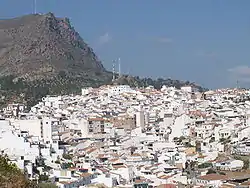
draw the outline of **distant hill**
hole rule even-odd
[[[56,18],[52,12],[44,15],[34,14],[6,20],[0,20],[0,106],[14,102],[26,103],[29,107],[33,105],[44,96],[50,94],[67,94],[80,92],[80,88],[89,86],[93,87],[97,87],[104,84],[112,84],[112,73],[106,70],[91,48],[89,47],[71,25],[68,18]],[[197,85],[187,82],[182,82],[177,80],[163,79],[153,80],[149,78],[142,79],[138,77],[123,76],[115,83],[126,84],[136,87],[152,85],[158,88],[164,85],[179,87],[186,84]],[[204,88],[196,86],[201,90]]]

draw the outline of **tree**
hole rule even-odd
[[[196,161],[191,161],[190,164],[191,168],[196,168],[194,167],[198,164],[197,163]]]
[[[203,163],[199,165],[198,164],[198,168],[205,168],[212,167],[212,163],[206,162],[204,163]]]
[[[208,168],[207,174],[215,174],[216,172],[214,169],[210,168],[209,170]]]
[[[49,177],[47,175],[43,174],[39,175],[39,182],[44,182],[48,181]]]
[[[64,153],[63,156],[63,158],[68,160],[72,160],[72,155]]]
[[[209,143],[215,142],[215,137],[212,137],[209,141]]]
[[[62,169],[66,169],[70,168],[74,166],[73,163],[62,163],[61,165]]]
[[[0,155],[0,187],[17,188],[15,187],[22,188],[30,188],[35,187],[25,176],[21,170],[14,164],[10,163],[10,161],[7,157],[7,156]]]
[[[57,188],[57,186],[53,184],[49,183],[40,183],[38,184],[27,179],[25,175],[15,164],[11,163],[7,156],[0,155],[0,187],[12,188]],[[48,176],[44,175],[40,175],[39,177],[39,181],[46,181],[48,180]]]
[[[244,162],[243,169],[248,169],[249,167],[249,161],[250,160],[246,159],[242,161]]]

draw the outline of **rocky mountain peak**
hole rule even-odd
[[[6,20],[0,20],[0,76],[13,75],[27,79],[36,80],[34,79],[50,78],[62,71],[71,76],[84,76],[98,73],[99,75],[106,72],[105,69],[92,50],[84,41],[71,25],[68,18],[58,18],[52,13],[48,13],[43,15],[38,14],[34,14]]]

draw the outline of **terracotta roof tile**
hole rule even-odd
[[[227,180],[228,178],[229,177],[225,175],[213,174],[206,174],[208,175],[201,176],[197,179],[206,180]]]

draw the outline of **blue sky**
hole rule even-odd
[[[161,77],[193,81],[206,87],[212,88],[225,87],[235,87],[237,79],[241,86],[250,87],[250,1],[244,0],[132,0],[37,0],[37,12],[42,13],[52,12],[59,17],[69,17],[72,24],[86,42],[92,47],[107,69],[111,70],[113,60],[120,57],[122,72],[140,76]],[[1,0],[0,13],[0,18],[9,18],[32,13],[33,9],[33,0]]]

